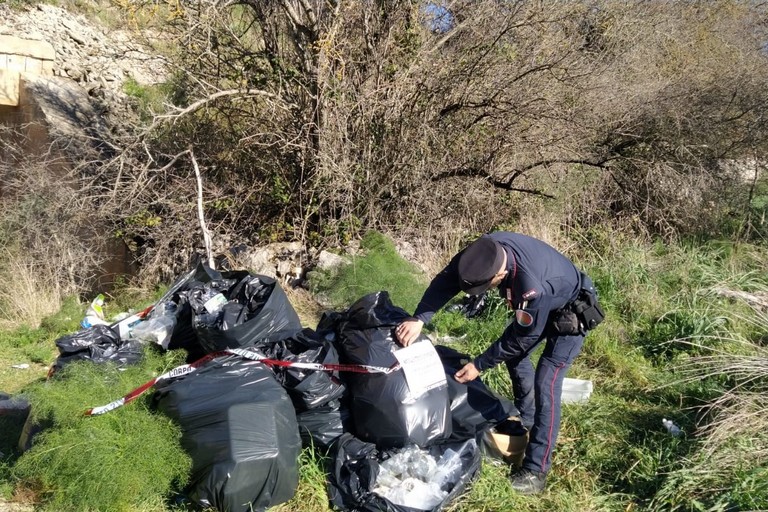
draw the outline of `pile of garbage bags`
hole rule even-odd
[[[491,392],[479,379],[462,385],[452,377],[468,356],[447,347],[434,347],[426,336],[404,349],[394,341],[394,328],[410,315],[393,304],[385,291],[364,296],[343,312],[326,312],[316,330],[303,328],[284,291],[274,279],[241,271],[217,272],[201,264],[192,271],[178,280],[140,323],[133,322],[127,335],[125,326],[99,324],[56,341],[60,351],[56,369],[74,359],[130,364],[139,360],[143,344],[152,343],[164,350],[186,350],[188,363],[214,352],[215,356],[190,373],[158,383],[151,403],[180,426],[183,446],[193,460],[192,474],[184,494],[198,506],[230,511],[264,510],[292,498],[299,480],[298,459],[302,445],[324,450],[331,456],[327,487],[331,503],[340,510],[437,511],[461,494],[480,471],[482,435],[515,414],[514,405]],[[244,348],[281,365],[266,364],[227,351]],[[325,371],[300,367],[305,363],[325,365]]]

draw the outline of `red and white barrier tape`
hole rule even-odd
[[[264,365],[318,371],[337,371],[370,374],[388,374],[401,369],[398,363],[389,368],[369,365],[343,364],[304,363],[270,359],[256,352],[246,349],[238,349],[234,348],[208,354],[192,363],[179,366],[149,381],[133,390],[121,398],[103,406],[91,408],[85,412],[85,416],[94,416],[104,414],[120,407],[134,400],[161,381],[177,378],[193,372],[200,367],[216,358],[229,355],[238,355],[244,358],[260,362]]]

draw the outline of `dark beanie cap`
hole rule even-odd
[[[493,277],[499,271],[504,260],[504,249],[488,235],[483,235],[465,249],[460,256],[458,263],[458,272],[461,289],[469,295],[479,295],[487,290]]]

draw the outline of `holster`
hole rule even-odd
[[[576,299],[561,309],[554,312],[551,323],[553,328],[557,334],[566,335],[586,335],[591,330],[598,326],[604,320],[605,315],[599,302],[597,294],[590,278],[582,273],[582,287]]]

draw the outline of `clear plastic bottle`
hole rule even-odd
[[[682,431],[673,421],[666,418],[662,418],[662,424],[669,433],[670,434],[675,437],[679,437],[682,433]]]

